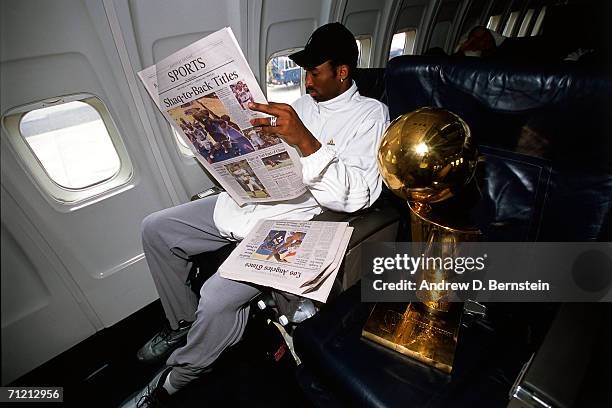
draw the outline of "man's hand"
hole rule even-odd
[[[275,134],[281,135],[286,142],[299,148],[303,155],[307,156],[317,151],[322,146],[312,134],[304,125],[297,114],[291,106],[287,104],[270,102],[269,105],[250,102],[248,107],[252,110],[268,114],[277,117],[275,128],[269,125],[271,118],[258,118],[250,120],[253,126],[259,126],[264,133]]]

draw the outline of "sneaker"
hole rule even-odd
[[[170,396],[163,385],[167,377],[171,371],[173,367],[166,367],[155,376],[143,389],[129,397],[128,399],[121,404],[120,408],[162,408],[167,406]]]
[[[142,362],[151,363],[156,363],[166,359],[174,350],[182,346],[186,343],[187,334],[191,326],[191,322],[187,322],[183,320],[178,322],[179,327],[175,330],[173,330],[167,325],[158,333],[140,348],[137,353],[137,359]]]

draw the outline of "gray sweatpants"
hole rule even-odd
[[[156,212],[146,217],[142,224],[142,237],[144,253],[168,320],[173,329],[177,329],[179,320],[194,321],[187,337],[187,344],[173,352],[167,361],[167,366],[174,366],[170,376],[170,384],[179,389],[196,378],[209,367],[226,348],[238,342],[242,337],[249,314],[248,303],[261,292],[253,286],[220,277],[218,272],[208,279],[201,288],[199,304],[195,295],[185,283],[191,266],[189,256],[218,249],[231,242],[221,236],[213,221],[213,213],[217,196],[212,196]]]

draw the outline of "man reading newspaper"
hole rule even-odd
[[[262,104],[247,102],[250,109],[272,115],[268,118],[252,119],[252,125],[261,127],[263,132],[279,134],[288,143],[300,149],[304,185],[309,189],[297,199],[270,204],[248,204],[241,207],[226,194],[201,199],[151,214],[143,221],[142,234],[144,251],[170,326],[150,340],[138,353],[141,360],[154,360],[165,356],[186,339],[186,344],[173,352],[168,359],[166,368],[156,375],[146,387],[129,401],[126,406],[156,406],[207,370],[223,351],[240,340],[247,322],[249,302],[260,293],[259,289],[249,284],[221,278],[218,272],[206,281],[201,289],[199,302],[185,282],[190,268],[189,257],[202,252],[214,251],[233,241],[242,239],[259,219],[309,220],[326,208],[347,213],[369,207],[381,193],[381,182],[375,159],[377,145],[389,121],[387,106],[377,101],[360,95],[352,78],[357,62],[358,52],[354,36],[340,23],[331,23],[318,28],[311,36],[304,49],[289,57],[306,70],[306,94],[291,105],[278,103]]]

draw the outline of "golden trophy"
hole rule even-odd
[[[393,193],[407,201],[411,212],[412,241],[424,243],[425,251],[424,255],[430,257],[457,257],[458,243],[479,240],[480,231],[468,222],[468,206],[458,197],[472,186],[477,162],[477,152],[472,143],[468,126],[460,117],[444,109],[426,107],[403,115],[393,121],[383,136],[378,155],[379,168],[386,185]],[[450,290],[417,290],[416,295],[420,301],[407,304],[377,304],[363,329],[363,336],[448,373],[452,370],[463,303],[458,303]],[[447,281],[451,278],[443,268],[427,267],[417,271],[419,281],[436,282]]]

